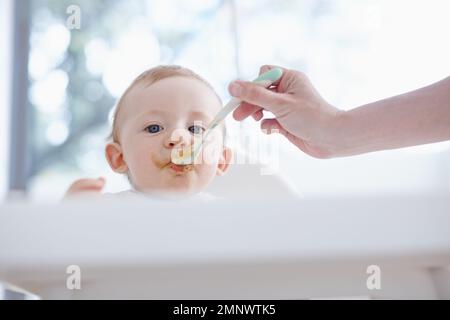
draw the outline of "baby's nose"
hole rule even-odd
[[[179,142],[171,141],[168,143],[168,147],[173,148],[177,146],[178,147],[182,147],[186,145],[188,143],[183,142]]]
[[[165,143],[166,147],[170,148],[179,147],[183,147],[190,144],[191,136],[189,132],[187,130],[183,129],[177,129],[172,132],[168,137]]]

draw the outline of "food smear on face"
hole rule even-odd
[[[189,172],[193,170],[193,165],[180,165],[172,163],[169,166],[171,170],[175,171],[177,174],[181,174]]]
[[[191,164],[193,161],[192,157],[192,153],[193,151],[191,146],[188,146],[190,147],[173,149],[171,153],[171,159],[174,164],[183,165]]]
[[[181,165],[188,165],[193,164],[195,160],[194,157],[194,153],[198,154],[197,149],[201,146],[201,142],[198,142],[194,141],[194,144],[183,148],[176,148],[172,149],[171,154],[171,160],[174,164]]]

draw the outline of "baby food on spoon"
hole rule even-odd
[[[198,141],[201,139],[194,139],[194,143],[191,145],[187,147],[183,148],[175,148],[172,150],[171,157],[171,161],[176,165],[189,165],[194,164],[197,157],[199,153],[198,150],[201,146],[201,141]]]

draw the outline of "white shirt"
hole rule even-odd
[[[106,193],[102,195],[109,197],[119,197],[129,199],[129,198],[150,199],[163,201],[184,200],[191,200],[204,202],[208,202],[213,201],[219,198],[208,193],[202,192],[196,194],[190,195],[181,195],[159,194],[153,194],[140,192],[132,189],[127,190],[116,193]]]

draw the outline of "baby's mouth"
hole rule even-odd
[[[165,161],[163,161],[153,158],[153,160],[157,167],[161,169],[168,169],[177,173],[177,174],[181,174],[189,172],[193,170],[194,169],[194,165],[193,164],[183,165],[176,164],[169,160]]]
[[[194,165],[181,165],[175,164],[171,162],[167,164],[167,167],[179,174],[184,173],[186,173],[191,171],[194,169]]]

